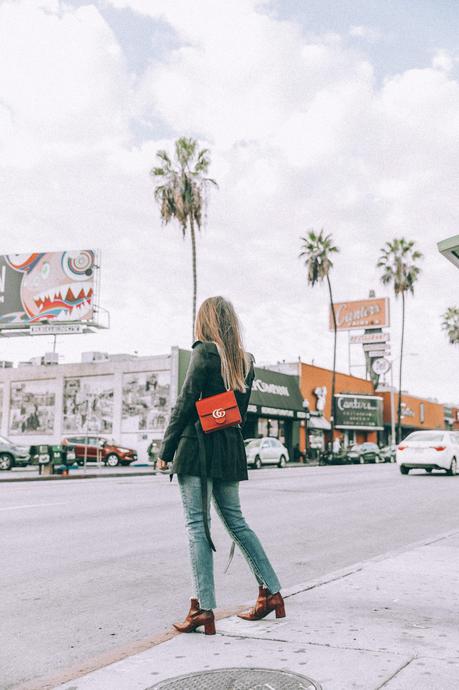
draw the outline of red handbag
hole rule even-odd
[[[204,433],[210,433],[225,428],[240,424],[242,420],[234,392],[231,390],[199,400],[195,403],[201,424]]]

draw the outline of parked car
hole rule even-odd
[[[137,451],[121,446],[112,439],[108,440],[105,437],[91,435],[87,437],[83,436],[75,436],[67,437],[62,440],[62,445],[68,446],[67,453],[67,458],[70,459],[72,452],[71,446],[75,454],[75,460],[80,465],[84,464],[85,456],[87,462],[101,462],[111,467],[115,467],[119,464],[124,465],[128,465],[137,460]]]
[[[384,458],[377,444],[370,442],[365,442],[361,444],[355,444],[347,453],[348,461],[354,464],[375,463],[385,462]]]
[[[396,463],[396,444],[390,444],[380,448],[380,453],[382,457],[384,462],[389,462]]]
[[[443,470],[451,476],[456,475],[459,458],[459,432],[450,432],[439,430],[421,430],[410,434],[397,446],[396,457],[400,472],[405,475],[412,469],[423,469],[429,473],[434,469]]]
[[[7,438],[0,435],[0,470],[9,470],[15,466],[26,466],[30,460],[30,456],[29,447],[18,445]]]
[[[246,439],[245,442],[247,459],[247,463],[257,469],[259,469],[264,465],[276,465],[283,468],[289,460],[289,454],[287,449],[278,439],[271,437],[264,437],[257,439]]]

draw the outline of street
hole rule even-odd
[[[2,638],[0,690],[17,688],[23,683],[41,679],[114,648],[120,649],[167,630],[172,622],[184,616],[190,595],[188,555],[176,478],[171,485],[166,475],[75,481],[11,483],[0,484],[0,551],[2,555],[2,585],[0,595],[0,613]],[[459,525],[459,479],[439,474],[414,473],[402,478],[396,465],[361,465],[357,466],[268,469],[250,472],[250,480],[241,484],[242,503],[249,523],[259,534],[285,588],[348,565],[453,530]],[[257,586],[238,551],[228,573],[224,575],[230,542],[220,523],[214,518],[213,530],[216,547],[216,578],[219,607],[229,608],[256,597]]]

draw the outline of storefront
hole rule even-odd
[[[300,425],[306,417],[303,405],[303,399],[300,392],[297,376],[281,373],[267,369],[255,367],[255,376],[248,408],[246,422],[242,431],[244,438],[257,438],[261,436],[271,436],[279,439],[288,448],[290,460],[297,456],[295,448],[299,443],[299,431]],[[183,383],[190,358],[190,351],[179,350],[177,379],[179,391]]]
[[[262,368],[255,367],[255,376],[248,408],[247,420],[243,432],[244,438],[257,438],[261,436],[269,436],[278,438],[288,449],[291,461],[297,454],[294,447],[299,445],[299,432],[300,424],[306,417],[303,405],[303,399],[299,389],[297,377]]]
[[[443,405],[444,415],[444,428],[451,431],[455,431],[459,430],[459,407],[452,405],[447,405]]]
[[[401,413],[402,440],[411,432],[420,429],[441,429],[445,428],[444,406],[431,400],[419,398],[411,395],[402,394]],[[379,393],[383,400],[384,442],[390,443],[392,434],[390,433],[393,427],[395,435],[397,424],[398,400],[399,397],[397,392],[386,391]]]
[[[363,420],[363,410],[370,405],[374,407],[381,404],[376,402],[370,403],[370,398],[374,398],[374,389],[371,381],[338,372],[336,372],[335,383],[335,400],[337,400],[335,414],[335,438],[339,438],[343,444],[347,446],[366,441],[376,441],[378,429],[383,428],[381,411],[381,422],[377,415],[370,417],[369,411]],[[301,432],[300,439],[300,447],[305,450],[310,457],[314,457],[318,450],[324,450],[331,441],[331,419],[332,409],[331,396],[333,372],[330,370],[299,362],[300,384],[301,394],[307,403],[310,414],[307,424],[308,433]],[[336,413],[339,421],[337,425]]]

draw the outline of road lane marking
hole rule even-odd
[[[0,511],[7,510],[11,510],[27,508],[44,507],[60,505],[64,505],[67,503],[63,502],[56,502],[56,503],[34,504],[28,504],[13,506],[4,507],[0,507]]]

